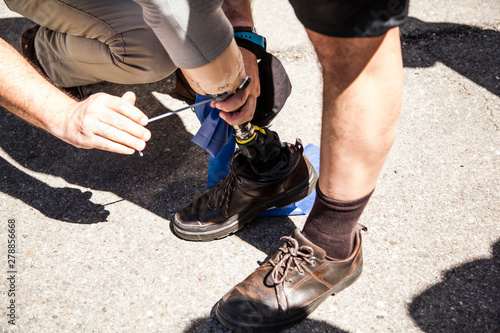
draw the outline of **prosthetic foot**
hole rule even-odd
[[[222,238],[234,233],[253,220],[260,212],[273,207],[283,207],[300,200],[307,196],[314,190],[317,179],[317,174],[313,167],[303,153],[303,147],[301,141],[297,140],[295,144],[281,143],[278,134],[265,128],[256,128],[247,140],[237,140],[239,149],[231,158],[230,171],[226,177],[213,187],[207,190],[176,213],[173,225],[174,232],[181,238],[194,241],[209,241]]]

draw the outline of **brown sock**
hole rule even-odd
[[[306,221],[302,234],[308,239],[316,245],[324,249],[330,259],[335,259],[340,260],[348,258],[351,254],[354,246],[355,230],[357,222],[363,211],[373,191],[358,200],[345,202],[341,201],[337,201],[327,197],[320,191],[319,186],[316,186],[316,199],[313,207]]]

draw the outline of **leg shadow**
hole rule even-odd
[[[496,95],[500,97],[500,56],[500,32],[491,29],[487,29],[466,25],[450,23],[429,23],[410,17],[407,23],[401,27],[402,40],[403,62],[405,67],[429,67],[440,62]]]
[[[431,333],[445,332],[466,333],[472,332],[495,333],[500,332],[500,240],[493,245],[493,256],[489,259],[481,259],[470,262],[447,271],[444,276],[443,281],[429,288],[413,299],[408,310],[411,316],[416,323],[424,332]]]

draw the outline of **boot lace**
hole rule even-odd
[[[279,262],[274,262],[271,258],[269,262],[273,267],[270,275],[272,282],[276,285],[281,285],[285,281],[292,281],[289,277],[289,273],[296,269],[301,273],[304,273],[303,264],[314,265],[313,259],[314,251],[310,246],[299,246],[298,241],[292,237],[288,236],[285,236],[280,239],[285,242],[283,246],[279,248],[281,252],[277,259],[279,258]]]
[[[230,170],[228,175],[216,185],[217,187],[210,197],[207,203],[208,208],[212,210],[216,210],[222,207],[222,211],[223,215],[227,218],[229,213],[229,207],[231,195],[234,190],[235,183],[236,181],[241,182],[234,169],[234,160],[236,156],[233,156],[230,165]],[[216,202],[216,206],[210,203],[214,200]],[[220,200],[216,200],[220,197],[221,196]]]

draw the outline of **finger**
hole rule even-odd
[[[140,110],[124,99],[108,95],[105,101],[105,106],[114,111],[118,112],[139,124],[144,126],[148,124],[148,119],[146,115]],[[135,94],[134,97],[135,100]]]
[[[252,120],[255,111],[256,101],[255,97],[250,96],[247,101],[247,103],[243,106],[239,112],[226,112],[220,111],[220,117],[232,126],[239,125]]]
[[[121,115],[122,114],[117,113],[112,110],[108,110],[108,112],[101,115],[100,118],[100,122],[115,128],[117,130],[123,132],[140,140],[144,141],[148,141],[151,137],[151,132],[147,129],[139,125],[128,118]]]
[[[146,142],[143,140],[134,136],[109,124],[102,122],[101,121],[95,130],[94,129],[94,134],[99,136],[107,140],[112,141],[120,145],[128,147],[135,150],[141,151],[145,148]]]
[[[151,132],[143,126],[138,124],[131,118],[130,114],[127,114],[128,111],[124,111],[125,115],[121,112],[117,112],[110,108],[100,116],[101,121],[118,129],[136,137],[137,138],[147,141],[151,138]],[[135,108],[123,99],[122,98],[118,105],[124,108]],[[125,106],[122,105],[125,104]],[[147,117],[146,120],[147,123]]]
[[[243,91],[239,90],[235,94],[225,101],[217,102],[215,104],[215,108],[219,109],[226,112],[229,112],[240,109],[245,103],[249,96],[249,94],[247,91]]]
[[[117,130],[142,141],[148,141],[151,137],[151,132],[144,127],[139,125],[130,119],[112,110],[108,110],[101,115],[100,116],[100,122],[110,126]]]
[[[136,100],[136,96],[132,91],[127,91],[121,98],[125,100],[132,105],[135,105]]]
[[[93,145],[95,148],[107,151],[121,154],[130,155],[134,154],[136,150],[118,143],[99,136],[95,136],[93,141],[95,141]]]

